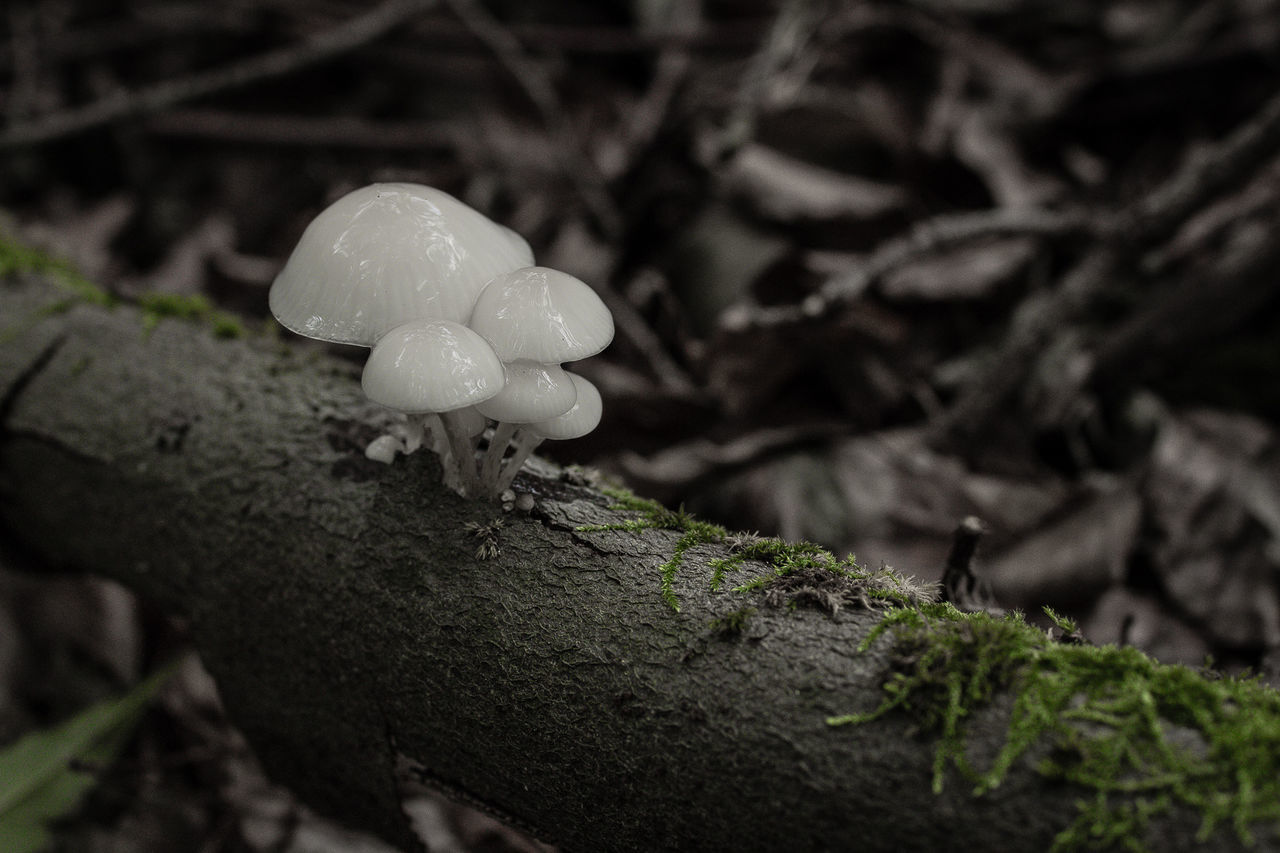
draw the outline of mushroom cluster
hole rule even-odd
[[[280,324],[302,336],[372,348],[361,381],[368,398],[407,416],[402,435],[378,437],[367,449],[368,456],[388,462],[427,443],[442,460],[445,483],[464,496],[499,495],[509,487],[530,453],[542,440],[579,438],[594,429],[601,417],[601,396],[590,382],[563,369],[562,364],[597,354],[611,342],[614,329],[610,313],[590,286],[565,273],[536,265],[523,238],[436,188],[406,183],[379,183],[353,191],[326,208],[309,225],[269,291],[270,308]],[[478,451],[485,436],[489,438],[482,457]]]

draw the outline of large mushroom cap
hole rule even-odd
[[[529,267],[497,276],[484,288],[476,302],[469,325],[487,339],[503,361],[526,360],[545,363],[557,363],[575,361],[598,353],[611,342],[614,332],[612,316],[602,301],[588,285],[568,274],[543,267]]]
[[[448,412],[488,400],[504,387],[505,372],[502,364],[486,341],[473,331],[455,322],[440,320],[415,320],[392,329],[374,346],[364,368],[362,383],[366,395],[376,403],[407,413]]]
[[[533,263],[529,245],[514,232],[494,222],[441,190],[412,183],[380,183],[357,189],[328,206],[310,224],[269,291],[270,308],[281,324],[298,334],[332,342],[371,346],[392,328],[410,319],[427,318],[465,322],[480,292],[491,278]]]

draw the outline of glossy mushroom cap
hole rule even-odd
[[[602,414],[602,399],[596,387],[586,379],[575,374],[567,373],[577,390],[577,399],[573,407],[563,414],[550,419],[528,424],[526,428],[542,437],[555,440],[566,440],[580,437],[593,431],[600,422]]]
[[[476,410],[487,417],[500,422],[513,423],[524,423],[539,421],[565,413],[573,406],[577,398],[576,386],[571,380],[570,374],[558,365],[526,361],[521,360],[505,364],[507,380],[502,392],[476,406]]]
[[[371,346],[392,328],[410,319],[427,318],[465,322],[480,292],[491,278],[533,263],[529,245],[516,234],[438,189],[411,183],[380,183],[357,189],[331,204],[311,222],[269,292],[270,309],[282,325],[299,334],[332,342]]]
[[[545,363],[558,363],[578,360],[598,353],[611,342],[614,332],[612,316],[595,292],[583,282],[565,273],[542,267],[529,267],[497,276],[481,291],[468,324],[487,339],[504,363],[521,359]]]
[[[504,387],[505,373],[503,366],[486,341],[473,331],[458,323],[442,320],[415,320],[392,329],[374,346],[364,368],[362,383],[366,395],[376,403],[407,413],[449,412],[481,402],[497,394]]]

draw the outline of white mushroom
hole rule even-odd
[[[478,494],[474,437],[483,428],[484,420],[471,406],[496,396],[505,385],[505,369],[485,339],[461,324],[445,320],[414,320],[393,328],[375,344],[363,371],[362,384],[367,396],[375,402],[410,415],[427,414],[426,424],[431,426],[437,452],[442,458],[447,483],[464,494]]]
[[[500,393],[474,406],[479,413],[494,420],[521,423],[543,420],[564,413],[572,407],[577,398],[576,388],[568,373],[558,365],[519,360],[505,364],[506,384]]]
[[[526,424],[517,431],[513,445],[515,449],[502,470],[494,486],[495,493],[500,493],[511,485],[526,459],[544,439],[566,440],[583,436],[594,430],[599,423],[602,415],[602,400],[598,390],[591,382],[575,374],[567,373],[577,391],[577,399],[573,407],[561,415],[541,421]]]
[[[577,389],[569,374],[560,365],[517,360],[506,364],[507,382],[502,391],[490,399],[476,405],[476,410],[497,422],[480,473],[481,483],[491,488],[496,482],[501,461],[518,424],[540,421],[565,413],[573,406],[577,398]]]
[[[412,183],[380,183],[357,189],[334,202],[311,222],[269,291],[270,308],[281,324],[298,334],[327,341],[370,347],[393,327],[410,319],[427,318],[466,322],[481,290],[490,279],[534,262],[528,244],[514,232],[494,222],[441,190]]]
[[[389,464],[393,462],[396,454],[405,452],[407,446],[397,437],[390,434],[384,434],[374,439],[365,449],[365,456],[371,460]]]
[[[612,316],[600,298],[588,285],[568,274],[547,268],[531,266],[496,276],[488,283],[478,297],[468,325],[488,340],[504,363],[521,359],[549,364],[577,361],[600,352],[611,342],[615,331]]]
[[[326,341],[372,347],[362,381],[371,400],[405,413],[410,419],[370,445],[369,457],[390,462],[397,453],[411,453],[431,434],[432,447],[441,457],[447,483],[464,495],[479,495],[481,488],[500,495],[541,438],[584,434],[600,420],[600,396],[587,381],[568,375],[559,365],[596,354],[611,342],[615,329],[609,311],[590,287],[568,274],[535,266],[528,244],[515,232],[490,220],[442,191],[416,184],[384,182],[353,191],[329,206],[309,225],[269,292],[270,309],[282,325],[300,334]],[[481,472],[475,465],[476,445],[488,418],[498,421]],[[504,468],[503,459],[511,445],[516,449]]]
[[[498,276],[488,283],[477,300],[468,325],[487,339],[512,373],[511,365],[520,361],[539,363],[549,367],[591,356],[603,350],[612,340],[614,327],[610,312],[592,288],[570,275],[544,267],[529,267]],[[516,432],[516,424],[543,419],[555,415],[530,415],[521,419],[500,417],[494,410],[485,412],[498,421],[485,458],[480,478],[486,486],[493,487],[503,458]]]

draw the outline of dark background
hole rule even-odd
[[[346,191],[377,180],[415,181],[443,188],[527,237],[540,263],[574,273],[597,289],[614,312],[619,335],[608,352],[577,367],[602,389],[607,413],[588,438],[542,447],[558,460],[594,465],[644,493],[733,527],[807,540],[924,578],[938,578],[956,524],[974,514],[987,526],[978,566],[1001,604],[1037,614],[1042,603],[1078,617],[1091,640],[1133,643],[1166,660],[1269,672],[1280,629],[1275,577],[1280,560],[1280,290],[1275,246],[1280,190],[1276,97],[1280,92],[1280,2],[923,0],[912,2],[345,2],[112,2],[21,0],[0,13],[0,232],[62,257],[123,300],[203,295],[255,334],[281,335],[266,311],[266,289],[309,219]],[[196,839],[208,849],[295,849],[307,830],[286,794],[246,780],[252,760],[218,716],[216,698],[193,669],[147,727],[127,766],[66,832],[67,849],[190,850],[174,839]],[[0,584],[0,740],[54,721],[89,699],[118,691],[182,632],[118,590],[94,583],[7,573]],[[462,850],[519,849],[528,843],[456,807],[427,803],[428,821]]]

